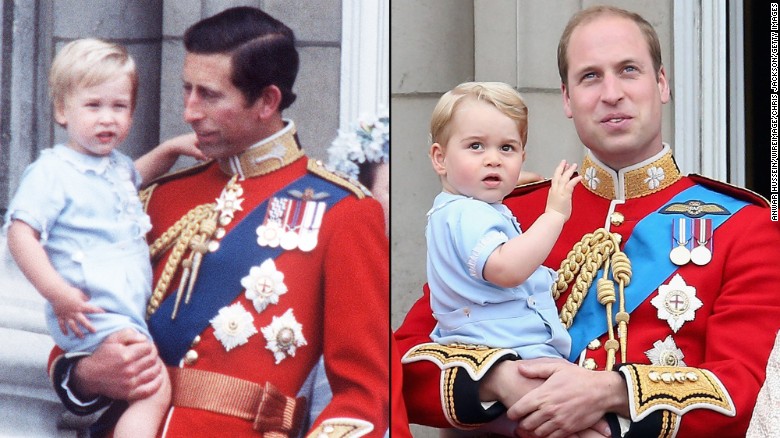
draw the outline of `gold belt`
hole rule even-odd
[[[270,438],[296,436],[303,422],[303,415],[306,408],[306,401],[304,397],[294,398],[286,396],[270,383],[266,382],[264,386],[250,381],[204,370],[173,368],[168,368],[172,386],[172,406],[199,409],[252,421],[254,430],[262,432],[264,437]]]

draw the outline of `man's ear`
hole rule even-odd
[[[567,118],[572,118],[572,113],[570,105],[570,97],[568,93],[568,90],[565,84],[561,83],[561,91],[562,95],[564,112]]]
[[[438,175],[442,176],[446,175],[445,158],[444,150],[442,146],[438,143],[433,143],[430,148],[429,153],[433,168]]]
[[[281,102],[282,94],[279,88],[275,85],[269,85],[264,88],[258,98],[252,106],[259,120],[265,120],[278,114],[279,106]]]

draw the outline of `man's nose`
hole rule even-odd
[[[200,102],[198,98],[194,93],[185,96],[184,107],[184,111],[183,115],[185,122],[190,123],[198,120],[203,118],[203,114],[200,106]]]
[[[602,100],[613,105],[620,101],[624,95],[622,84],[617,76],[610,74],[606,74],[602,82],[603,87],[602,90]]]

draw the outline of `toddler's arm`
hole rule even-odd
[[[197,141],[195,133],[190,133],[177,136],[167,140],[137,159],[134,163],[142,177],[142,181],[147,182],[152,180],[166,173],[175,163],[179,156],[183,155],[192,157],[199,160],[206,160],[207,158],[197,147]]]
[[[571,214],[571,197],[575,186],[581,180],[580,176],[572,178],[573,174],[576,169],[576,164],[569,165],[563,160],[555,170],[548,196],[546,211],[536,220],[532,226],[521,235],[510,240],[497,248],[487,259],[483,273],[486,280],[501,287],[514,287],[525,281],[547,257],[559,235],[564,224]]]
[[[63,334],[67,334],[69,329],[78,337],[83,338],[84,334],[81,330],[81,326],[94,333],[95,329],[84,313],[104,313],[102,309],[88,303],[88,297],[80,290],[72,286],[60,276],[51,264],[45,251],[40,242],[40,234],[24,221],[14,220],[9,227],[7,239],[9,249],[17,264],[26,277],[43,297],[52,304]]]

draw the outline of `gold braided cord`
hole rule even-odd
[[[172,246],[172,250],[168,257],[167,261],[153,292],[147,308],[147,319],[158,309],[176,271],[181,264],[184,255],[193,239],[197,235],[202,223],[212,216],[216,204],[212,203],[198,206],[194,208],[161,235],[150,247],[150,253],[153,260],[159,256]]]
[[[158,184],[153,184],[139,191],[139,198],[143,206],[144,211],[148,211],[148,205],[154,190]]]
[[[628,257],[620,249],[620,236],[601,228],[591,233],[587,234],[578,242],[574,246],[562,263],[558,271],[558,278],[551,291],[556,301],[571,284],[571,291],[560,311],[560,319],[566,328],[570,328],[598,271],[603,268],[603,277],[597,280],[597,298],[600,304],[605,306],[608,331],[608,340],[604,346],[607,351],[607,370],[611,370],[615,362],[616,350],[620,349],[622,362],[626,362],[627,327],[629,316],[625,309],[625,297],[624,288],[629,284],[631,276],[631,266]],[[616,301],[620,302],[617,315],[619,344],[615,337],[612,319],[612,308]],[[619,300],[616,294],[615,282],[618,286]],[[612,279],[608,279],[611,265]]]
[[[168,249],[181,234],[183,229],[189,224],[200,222],[214,210],[216,203],[210,203],[197,206],[192,209],[167,230],[158,237],[150,246],[150,254],[153,261]]]

